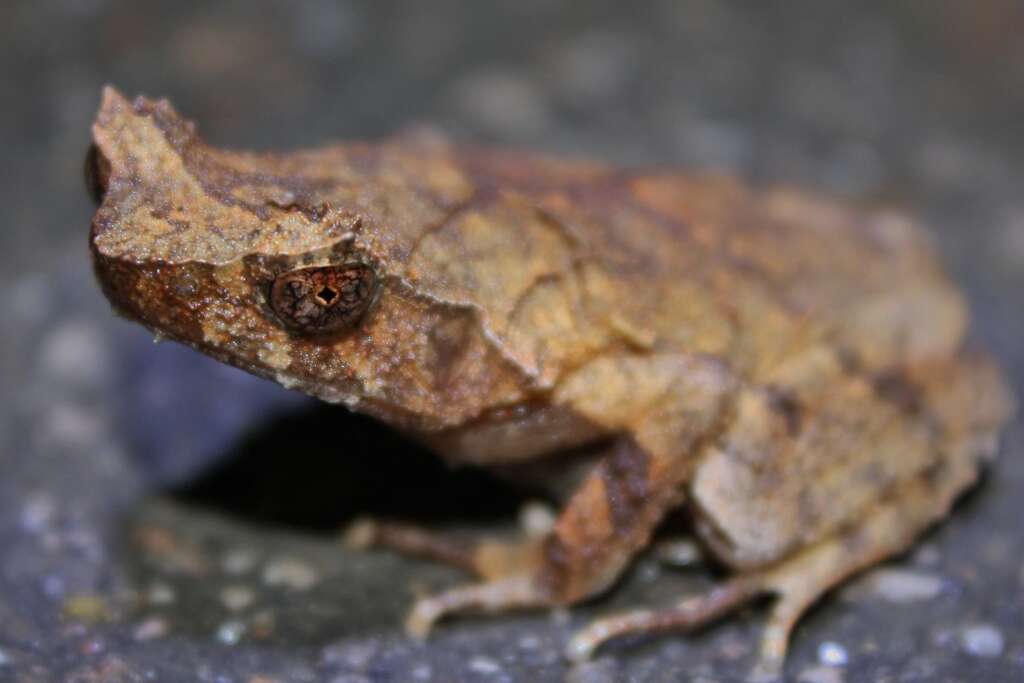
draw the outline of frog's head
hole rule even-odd
[[[108,87],[93,132],[95,141],[86,164],[89,185],[100,204],[92,223],[91,245],[97,277],[116,310],[162,336],[185,343],[221,360],[332,402],[341,402],[400,424],[433,428],[455,423],[481,410],[480,402],[514,400],[519,382],[484,337],[472,307],[440,299],[420,285],[411,255],[419,236],[471,193],[467,183],[434,152],[390,153],[387,146],[348,145],[283,155],[230,152],[207,147],[196,135],[194,125],[177,115],[168,102],[138,98],[132,103]]]

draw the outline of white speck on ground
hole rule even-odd
[[[22,508],[20,519],[21,528],[25,531],[31,533],[41,533],[50,527],[56,515],[56,505],[52,497],[46,494],[34,494],[27,499]]]
[[[567,676],[567,683],[615,683],[622,680],[621,673],[614,659],[610,657],[603,657],[595,660],[578,663],[573,666]]]
[[[652,583],[658,580],[661,575],[661,567],[657,562],[653,562],[647,559],[642,559],[637,564],[636,573],[640,581],[647,583]]]
[[[147,592],[147,601],[152,605],[168,605],[173,603],[176,599],[176,593],[172,587],[163,583],[154,583],[149,588]]]
[[[236,620],[231,620],[223,623],[218,629],[216,636],[219,641],[226,645],[235,645],[240,641],[246,630],[245,624]]]
[[[55,329],[43,340],[40,352],[42,370],[47,375],[73,388],[96,387],[109,377],[110,358],[107,350],[109,345],[98,327],[90,322],[80,320],[66,322]]]
[[[663,564],[675,567],[689,567],[699,564],[702,560],[700,549],[692,539],[675,539],[659,543],[656,547],[654,554],[656,559]]]
[[[523,505],[519,512],[519,525],[525,535],[531,538],[538,538],[544,536],[554,528],[556,517],[555,513],[550,506],[545,503],[537,501],[530,501]]]
[[[322,650],[320,659],[323,665],[340,665],[352,669],[365,669],[378,653],[378,645],[370,640],[369,642],[350,642],[327,646]]]
[[[244,586],[231,585],[226,587],[221,591],[219,596],[222,603],[229,611],[240,611],[246,608],[252,604],[254,600],[254,595],[253,591]]]
[[[168,631],[168,626],[166,621],[158,617],[151,617],[138,624],[133,631],[133,636],[135,640],[142,642],[158,639],[164,637]]]
[[[845,678],[843,669],[822,665],[805,669],[798,674],[797,679],[798,683],[844,683]]]
[[[412,678],[418,681],[431,681],[433,673],[431,666],[428,664],[419,664],[411,672]]]
[[[0,649],[0,667],[6,666],[12,662],[8,654],[2,649]]]
[[[818,659],[820,663],[829,666],[839,667],[844,666],[848,663],[848,654],[846,648],[837,642],[827,641],[820,644],[818,648]]]
[[[225,553],[221,562],[221,566],[224,572],[234,575],[242,574],[252,570],[256,564],[257,558],[253,552],[243,549],[235,549]]]
[[[988,624],[975,624],[961,629],[960,640],[965,651],[977,657],[998,657],[1004,652],[1004,638],[1000,630]]]
[[[470,660],[468,667],[473,672],[481,674],[495,674],[500,672],[501,668],[498,662],[490,658],[481,656],[477,656]]]
[[[552,623],[561,626],[567,625],[571,619],[571,615],[568,609],[561,607],[555,607],[549,611],[549,617]]]
[[[540,639],[536,636],[532,635],[525,635],[518,640],[518,645],[521,650],[528,651],[536,650],[540,647],[541,643]]]
[[[299,591],[307,590],[316,584],[319,580],[319,576],[315,569],[302,561],[292,558],[276,558],[268,563],[264,568],[262,576],[265,583],[274,586],[281,586]]]
[[[890,602],[902,604],[933,599],[941,593],[943,585],[943,579],[938,576],[916,571],[901,569],[887,568],[873,571],[865,579],[866,585],[872,593]]]

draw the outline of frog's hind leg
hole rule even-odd
[[[852,574],[906,549],[921,531],[946,513],[958,493],[975,481],[977,465],[971,458],[950,458],[907,485],[855,527],[827,539],[772,567],[735,577],[705,594],[685,600],[671,608],[630,612],[598,620],[576,635],[570,643],[567,654],[574,660],[586,659],[604,642],[621,635],[699,628],[735,608],[760,596],[776,595],[762,638],[757,668],[760,675],[775,677],[781,670],[791,632],[804,612],[825,593]],[[961,447],[975,447],[964,442]]]
[[[718,428],[733,384],[726,368],[707,359],[674,355],[598,359],[566,380],[556,398],[609,432],[621,434],[595,461],[561,511],[551,531],[544,538],[527,546],[505,546],[514,550],[530,549],[516,561],[489,562],[485,568],[480,558],[487,546],[482,546],[474,562],[483,582],[460,587],[418,600],[406,625],[414,635],[424,636],[435,621],[447,614],[471,610],[495,612],[516,608],[568,605],[603,591],[614,582],[636,552],[648,543],[655,528],[667,511],[679,505],[692,460],[702,441]],[[620,397],[632,391],[632,401],[620,401]]]

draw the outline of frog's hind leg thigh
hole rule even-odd
[[[596,464],[563,510],[553,531],[542,539],[528,539],[519,544],[484,541],[470,557],[472,570],[484,578],[483,582],[455,588],[417,601],[407,623],[408,630],[415,635],[425,635],[436,620],[447,614],[470,610],[494,612],[517,608],[551,606],[571,603],[604,589],[616,578],[637,549],[644,545],[663,514],[680,501],[679,487],[663,487],[657,491],[650,491],[646,483],[649,472],[643,464],[648,461],[647,453],[625,438]]]
[[[487,611],[571,604],[608,588],[639,549],[645,546],[663,515],[682,501],[684,483],[692,470],[692,455],[718,426],[733,386],[725,367],[706,359],[675,355],[598,359],[563,384],[557,399],[608,431],[622,434],[594,464],[566,504],[555,525],[526,564],[496,566],[483,583],[459,587],[418,601],[407,623],[408,631],[421,636],[443,615],[472,609]],[[631,401],[622,401],[632,390]]]
[[[704,595],[685,600],[676,606],[660,610],[643,610],[600,619],[576,635],[569,646],[568,657],[578,660],[587,658],[604,642],[619,635],[656,632],[671,629],[692,629],[702,626],[734,608],[760,595],[777,595],[762,637],[757,672],[771,677],[781,670],[791,632],[800,617],[818,598],[852,574],[906,549],[920,532],[945,514],[958,493],[975,480],[977,468],[971,458],[950,458],[907,485],[853,528],[829,538],[774,566],[752,573],[740,575]]]

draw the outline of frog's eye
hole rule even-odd
[[[268,303],[281,323],[290,330],[297,333],[313,335],[339,331],[357,322],[371,302],[376,279],[375,273],[369,265],[358,264],[305,268],[288,272],[277,277],[271,285]]]

